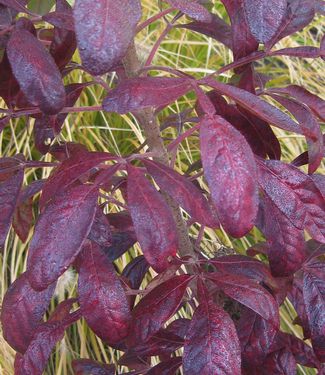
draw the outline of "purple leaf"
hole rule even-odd
[[[315,118],[311,112],[308,107],[292,99],[288,99],[277,95],[271,95],[271,97],[279,102],[283,106],[289,110],[298,121],[307,140],[308,146],[308,156],[309,164],[308,173],[311,174],[316,171],[320,164],[323,157],[324,151],[323,136],[321,130],[320,125]]]
[[[241,276],[236,275],[232,275],[210,273],[205,276],[210,280],[228,296],[249,308],[258,314],[264,319],[277,327],[279,326],[279,321],[278,304],[272,295],[265,289],[255,282]]]
[[[201,122],[200,135],[200,143],[204,173],[211,191],[212,198],[217,210],[218,216],[222,225],[228,233],[235,237],[240,237],[247,233],[254,225],[255,218],[257,213],[257,201],[256,168],[253,154],[244,137],[222,117],[218,116],[211,118],[205,117]]]
[[[257,41],[261,43],[265,43],[269,41],[274,36],[278,29],[286,13],[287,4],[287,0],[245,0],[243,1],[245,13],[251,33],[253,34]]]
[[[18,204],[15,209],[12,225],[16,233],[22,242],[26,242],[30,231],[32,227],[34,218],[33,209],[33,199],[32,197]]]
[[[135,346],[148,340],[157,332],[158,332],[162,325],[164,323],[176,313],[180,306],[188,284],[192,279],[194,277],[187,275],[183,275],[179,276],[175,276],[160,284],[143,297],[135,307],[132,313],[132,319],[129,332],[128,343],[129,347]]]
[[[88,241],[84,247],[78,259],[79,277],[78,284],[79,302],[82,314],[91,329],[103,340],[111,345],[119,343],[128,333],[130,314],[128,302],[121,283],[117,277],[114,267],[97,245]]]
[[[158,273],[168,267],[168,257],[175,257],[178,246],[178,239],[175,230],[175,223],[170,209],[164,199],[149,182],[146,178],[144,174],[140,169],[128,165],[128,205],[137,237],[144,255],[149,263]]]
[[[74,31],[74,23],[73,16],[67,12],[60,12],[56,11],[54,12],[50,12],[41,17],[45,21],[60,29],[64,29],[72,31]]]
[[[16,30],[11,35],[7,48],[8,57],[14,74],[19,84],[21,89],[32,105],[39,106],[42,111],[47,114],[56,114],[65,106],[65,92],[60,73],[52,57],[38,40],[29,32],[25,30]]]
[[[306,46],[300,46],[298,47],[286,48],[274,51],[269,53],[268,56],[287,56],[303,58],[317,58],[321,56],[321,51],[320,49],[316,47]]]
[[[103,109],[108,112],[116,112],[122,114],[135,111],[152,106],[157,107],[166,106],[185,94],[192,89],[190,80],[182,78],[154,77],[143,77],[139,78],[133,78],[122,81],[118,86],[109,92],[107,97],[103,100]]]
[[[60,195],[56,196],[46,207],[40,216],[36,225],[34,235],[30,245],[27,263],[28,278],[33,288],[40,290],[44,289],[61,275],[70,265],[74,261],[90,231],[95,215],[97,205],[98,193],[97,188],[91,185],[81,185],[67,190]]]
[[[123,58],[134,36],[136,26],[141,17],[141,5],[139,0],[122,0],[118,2],[111,0],[100,0],[95,3],[91,0],[77,0],[74,7],[74,15],[78,46],[83,64],[88,71],[95,75],[100,75],[106,73]]]
[[[235,327],[233,322],[227,313],[214,303],[211,299],[204,296],[199,305],[195,311],[185,340],[183,362],[183,370],[185,375],[195,375],[199,374],[206,375],[216,374],[233,375],[239,375],[241,366],[240,346]]]
[[[200,22],[207,23],[211,22],[212,18],[212,16],[206,8],[197,2],[196,1],[180,0],[163,0],[173,7],[177,9],[191,18],[195,20]]]
[[[30,374],[35,375],[42,375],[45,369],[51,353],[57,342],[63,339],[65,329],[80,318],[79,311],[70,314],[66,310],[66,315],[61,317],[63,319],[59,321],[51,321],[51,317],[48,322],[44,323],[37,328],[32,340],[23,356],[21,355],[16,356],[15,367],[15,375],[22,375]],[[60,308],[59,304],[58,308]]]
[[[244,308],[241,312],[241,316],[236,325],[238,335],[240,342],[242,354],[243,368],[247,370],[250,370],[260,366],[264,361],[275,336],[277,331],[276,327],[263,319],[251,310]]]
[[[311,93],[303,87],[295,85],[291,85],[283,88],[273,88],[267,91],[273,92],[272,93],[288,95],[305,104],[321,119],[325,122],[325,101],[316,95]]]
[[[249,92],[239,88],[218,82],[213,79],[208,78],[200,81],[217,90],[220,94],[225,95],[234,100],[238,104],[245,109],[259,118],[284,130],[301,134],[302,132],[299,128],[297,124],[287,115],[275,107],[264,101],[255,95]]]
[[[81,359],[77,360],[73,360],[72,363],[72,367],[75,375],[115,375],[115,366],[113,365],[108,365],[110,366],[95,361],[87,359]]]
[[[0,204],[1,208],[0,225],[0,249],[4,245],[11,223],[14,213],[20,191],[23,181],[24,175],[24,171],[22,168],[11,173],[3,179],[0,174]],[[2,172],[0,165],[0,173]]]
[[[262,367],[263,368],[262,373],[264,375],[274,374],[293,375],[297,375],[296,365],[296,361],[292,353],[286,349],[282,349],[269,355],[268,355]]]
[[[108,247],[101,249],[103,250],[110,261],[114,261],[122,255],[127,251],[137,242],[137,238],[135,233],[133,229],[132,231],[113,231],[112,234],[111,245]]]
[[[26,0],[0,0],[0,3],[19,12],[23,12],[27,13],[28,11],[26,7],[25,6],[27,2]]]
[[[35,331],[42,322],[43,316],[49,305],[55,287],[54,283],[40,293],[32,289],[28,281],[26,273],[23,273],[11,285],[6,293],[2,303],[1,320],[4,338],[15,350],[24,353],[32,339]]]
[[[168,360],[162,362],[150,369],[146,374],[147,375],[175,375],[178,368],[181,366],[182,362],[182,357],[175,357]]]
[[[218,220],[215,216],[215,214],[211,209],[207,200],[196,186],[184,176],[178,173],[172,169],[163,165],[163,164],[149,160],[142,160],[148,171],[154,178],[163,191],[168,193],[174,200],[188,212],[193,219],[203,225],[215,228],[219,226]]]
[[[315,353],[317,357],[321,362],[325,362],[325,280],[319,278],[308,270],[304,272],[303,283],[303,294],[304,302],[311,334],[311,339],[313,348]]]
[[[291,275],[295,272],[300,269],[305,259],[304,244],[304,235],[303,230],[296,227],[291,222],[276,206],[267,196],[264,197],[265,224],[263,231],[268,241],[268,256],[271,270],[273,275],[278,277]]]
[[[111,245],[112,241],[112,235],[107,217],[104,214],[101,208],[97,207],[96,215],[89,234],[88,237],[91,241],[95,242],[99,245],[103,247],[106,247]]]

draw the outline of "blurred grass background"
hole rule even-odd
[[[90,150],[106,151],[121,155],[130,154],[145,141],[140,127],[133,117],[98,112],[69,114],[59,139],[83,143]],[[184,29],[175,29],[170,32],[161,45],[153,63],[179,69],[197,77],[201,77],[232,61],[232,54],[227,48],[211,39]],[[110,349],[97,338],[82,320],[75,324],[67,332],[64,339],[57,347],[51,358],[46,374],[51,375],[57,374],[67,375],[72,374],[71,363],[72,358],[89,358],[109,363],[116,363],[119,357],[119,353]],[[315,94],[322,95],[324,84],[324,63],[321,59],[307,60],[285,57],[273,57],[257,64],[258,71],[269,75],[273,78],[268,85],[280,87],[291,83],[302,85]],[[34,142],[32,135],[33,119],[27,127],[25,118],[13,120],[0,135],[0,156],[11,156],[22,152],[29,160],[38,160],[40,156],[33,146]],[[28,244],[23,244],[11,230],[4,252],[0,257],[0,304],[9,285],[25,270]],[[262,239],[258,231],[254,230],[245,238],[234,240],[230,238],[222,231],[205,230],[202,246],[208,255],[212,255],[223,245],[235,248],[238,253],[244,253],[247,248]],[[275,47],[282,48],[303,45],[318,46],[323,33],[321,17],[317,16],[309,28],[283,40]],[[291,161],[306,149],[306,142],[302,136],[275,129],[281,143],[284,161]],[[164,20],[159,20],[137,36],[137,47],[141,59],[145,60],[155,42],[165,27]],[[179,147],[175,166],[179,171],[184,173],[189,165],[199,158],[198,137],[192,136]],[[73,271],[68,270],[61,278],[50,311],[61,301],[76,294],[77,278]],[[13,375],[14,352],[5,342],[0,332],[0,374]],[[92,85],[84,90],[76,106],[100,105],[105,93],[100,85]],[[301,329],[291,323],[297,314],[287,301],[281,309],[282,329],[301,337]],[[179,112],[194,105],[193,96],[189,95],[171,106],[159,115],[160,121],[169,114]],[[143,0],[143,20],[159,12],[158,0]],[[36,179],[45,178],[49,175],[51,169],[35,170],[29,169],[25,175],[26,184]],[[131,251],[114,262],[121,271],[132,257],[141,252],[136,245]],[[75,71],[66,78],[66,83],[89,81],[92,78],[79,71]],[[220,2],[215,0],[213,12],[225,18],[224,9]],[[178,134],[176,128],[168,128],[162,133],[165,138],[175,138]],[[299,374],[316,374],[315,370],[299,367]],[[195,226],[191,226],[191,235],[196,237],[199,229]],[[184,317],[190,312],[183,309],[178,313]],[[41,160],[50,161],[52,157],[45,155]],[[317,173],[325,173],[323,163]],[[144,287],[153,275],[149,275],[143,284]],[[107,82],[111,82],[114,76],[106,76]],[[111,204],[110,212],[119,210]],[[226,81],[230,76],[230,72],[223,75]],[[75,54],[74,60],[78,62],[79,56]],[[186,124],[185,129],[193,125]],[[3,108],[5,103],[0,103]]]

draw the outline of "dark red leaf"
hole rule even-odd
[[[78,285],[79,301],[82,314],[90,327],[100,338],[111,345],[119,343],[128,333],[130,314],[128,302],[122,286],[116,275],[114,267],[97,245],[89,241],[84,247],[78,260],[79,276]]]
[[[215,228],[219,225],[218,220],[215,216],[215,213],[211,210],[210,205],[199,189],[190,181],[185,176],[181,175],[172,169],[163,165],[163,164],[149,160],[142,160],[148,171],[154,178],[163,191],[168,193],[174,200],[188,212],[193,219],[203,225]]]
[[[28,278],[33,288],[37,290],[41,290],[45,288],[59,277],[70,265],[74,261],[90,231],[95,215],[97,205],[98,193],[97,188],[91,185],[81,185],[67,190],[53,199],[46,207],[40,216],[36,225],[34,235],[30,245],[27,263]]]
[[[46,367],[48,360],[53,349],[58,341],[62,340],[66,328],[80,318],[80,316],[77,312],[69,314],[66,310],[66,316],[63,316],[61,321],[51,321],[51,318],[48,322],[44,323],[37,328],[32,340],[23,356],[19,355],[15,362],[15,375],[24,375],[28,374],[33,375],[42,375]]]
[[[76,49],[77,45],[75,34],[73,31],[60,28],[61,27],[54,27],[54,33],[52,42],[49,50],[59,68],[62,70],[71,59]],[[66,14],[70,17],[72,14],[72,8],[66,0],[56,0],[56,10],[57,12]]]
[[[100,75],[107,72],[123,58],[134,36],[136,26],[141,17],[141,5],[139,0],[122,0],[118,2],[111,0],[100,0],[95,3],[91,0],[77,0],[74,7],[74,15],[78,46],[83,64],[88,71],[95,75]]]
[[[163,0],[166,2],[183,13],[195,20],[198,21],[202,22],[207,23],[211,22],[212,18],[212,16],[206,8],[197,2],[196,1],[180,0]]]
[[[65,106],[65,92],[60,73],[54,61],[51,56],[39,41],[29,32],[25,30],[16,30],[11,35],[7,48],[8,57],[14,74],[19,84],[21,89],[32,105],[39,106],[42,111],[47,114],[56,114]]]
[[[251,33],[253,34],[257,41],[261,43],[265,43],[269,41],[274,36],[278,29],[286,13],[287,4],[287,0],[245,0],[243,1],[245,13]]]
[[[137,238],[135,233],[132,229],[132,231],[113,231],[112,234],[111,245],[108,247],[101,249],[103,250],[110,261],[114,261],[122,255],[127,251],[137,242]]]
[[[158,273],[168,267],[168,257],[175,257],[178,246],[178,239],[175,230],[175,223],[170,209],[164,199],[149,182],[146,178],[144,174],[140,169],[128,165],[128,205],[137,237],[144,255],[149,263]]]
[[[263,319],[251,310],[244,308],[241,312],[241,316],[236,325],[238,335],[240,342],[242,354],[243,368],[249,370],[260,366],[264,361],[275,336],[277,331],[276,327]]]
[[[263,231],[268,242],[268,249],[267,253],[269,258],[270,266],[273,275],[278,277],[291,275],[295,272],[300,269],[305,259],[304,244],[304,235],[303,230],[296,227],[291,222],[276,206],[268,197],[264,197],[265,213],[265,224]]]
[[[291,222],[295,226],[300,229],[306,228],[312,237],[320,242],[325,242],[325,202],[320,191],[316,186],[311,177],[305,174],[292,165],[273,160],[263,162],[259,162],[260,167],[260,183],[263,190],[277,207]]]
[[[241,373],[241,367],[240,346],[235,327],[233,322],[227,313],[219,307],[209,298],[203,298],[195,311],[185,340],[183,362],[183,370],[185,375],[198,375],[196,374],[209,375],[213,374],[238,375]]]
[[[236,275],[231,275],[210,273],[205,276],[214,283],[228,296],[244,305],[254,311],[267,321],[274,325],[275,327],[279,327],[279,320],[278,305],[273,296],[256,282],[250,280],[244,277]]]
[[[81,359],[77,360],[73,360],[72,362],[72,366],[74,373],[74,375],[115,375],[115,366],[113,365],[106,365],[92,360],[86,359]]]
[[[175,357],[168,360],[162,362],[150,369],[146,374],[147,375],[175,375],[178,368],[181,366],[182,362],[182,357]]]
[[[244,11],[243,4],[242,0],[222,0],[225,7],[230,18],[231,23],[232,39],[232,48],[234,56],[234,60],[236,61],[242,57],[244,57],[257,50],[258,48],[258,43],[250,31],[246,19]]]
[[[218,116],[211,118],[205,117],[201,123],[200,134],[200,143],[203,167],[206,179],[210,188],[213,201],[216,207],[219,219],[226,231],[235,237],[240,237],[247,233],[254,225],[255,218],[257,213],[257,201],[256,168],[253,154],[244,137],[222,117]]]
[[[273,99],[277,100],[280,104],[289,110],[298,121],[301,128],[307,140],[308,146],[308,156],[309,164],[308,173],[311,174],[317,169],[320,164],[323,157],[324,152],[323,137],[320,125],[307,106],[304,105],[292,99],[288,99],[277,95],[271,95]]]
[[[207,22],[202,22],[196,21],[186,24],[179,25],[179,27],[185,28],[202,34],[212,38],[222,43],[229,48],[232,48],[232,36],[231,29],[227,23],[221,18],[214,14],[211,14],[211,21]]]
[[[26,273],[24,273],[12,283],[5,295],[2,305],[1,318],[3,333],[5,340],[17,351],[24,353],[32,339],[35,331],[42,322],[43,316],[49,305],[55,286],[54,284],[50,285],[48,288],[40,292],[38,292],[32,289],[28,281]]]
[[[284,130],[301,134],[302,132],[297,124],[287,115],[275,107],[264,101],[257,96],[249,92],[239,88],[218,82],[210,78],[201,80],[201,82],[215,89],[220,93],[227,96],[232,99],[238,104],[245,109],[259,118]]]
[[[303,294],[304,302],[311,334],[311,338],[314,351],[316,355],[321,362],[325,362],[325,280],[318,277],[312,273],[305,270],[303,280]]]
[[[107,217],[104,214],[101,208],[98,207],[96,213],[95,218],[88,236],[89,239],[101,246],[104,247],[110,246],[112,242],[112,235]]]
[[[33,211],[33,198],[29,198],[29,199],[23,202],[16,206],[13,218],[12,224],[15,231],[18,236],[22,242],[26,242],[30,231],[32,227],[34,218]]]
[[[302,87],[297,85],[292,85],[282,88],[273,88],[268,91],[280,94],[284,94],[292,97],[305,104],[321,119],[325,122],[325,101],[320,98],[314,94],[310,93],[309,91]]]
[[[292,353],[284,348],[279,351],[275,352],[268,355],[262,367],[263,368],[262,373],[264,375],[274,374],[289,375],[297,375],[296,365],[296,361]]]
[[[160,284],[143,297],[135,307],[132,313],[132,319],[129,332],[128,343],[129,347],[135,346],[141,343],[145,342],[153,336],[169,318],[173,316],[180,306],[187,286],[190,281],[193,277],[188,275],[182,275],[180,276],[175,276]]]
[[[110,112],[116,112],[122,114],[153,106],[158,107],[166,106],[185,94],[192,89],[191,83],[188,79],[180,78],[156,77],[143,77],[124,80],[115,88],[109,92],[107,97],[103,100],[103,110]]]

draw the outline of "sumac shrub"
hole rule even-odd
[[[22,241],[26,241],[32,226],[34,203],[38,199],[36,222],[28,250],[27,269],[10,287],[3,300],[1,319],[5,340],[17,351],[14,374],[35,375],[43,373],[52,350],[70,325],[83,317],[93,332],[109,346],[123,352],[118,364],[134,374],[175,374],[181,370],[185,375],[295,374],[297,364],[317,369],[320,374],[325,358],[325,274],[324,270],[325,236],[325,178],[316,172],[325,153],[320,123],[325,117],[325,102],[301,86],[274,87],[254,69],[256,61],[287,56],[316,59],[324,57],[324,42],[319,48],[307,46],[277,49],[277,42],[309,25],[318,11],[324,13],[324,2],[309,0],[222,0],[231,24],[212,13],[209,1],[165,0],[159,2],[160,12],[150,19],[143,19],[141,0],[76,0],[73,8],[64,0],[57,0],[54,11],[41,15],[30,11],[25,0],[0,0],[1,32],[0,94],[6,106],[1,109],[1,131],[14,117],[33,124],[35,144],[40,160],[27,160],[21,155],[0,158],[0,247],[4,243],[11,225]],[[84,145],[63,142],[59,136],[64,120],[71,112],[102,111],[128,115],[142,127],[147,142],[141,149],[123,156],[102,152],[90,152]],[[233,62],[202,78],[196,78],[167,66],[153,66],[152,61],[164,37],[172,28],[184,28],[207,35],[233,52]],[[234,238],[244,237],[256,226],[266,240],[256,244],[242,256],[233,252],[207,257],[200,246],[205,228],[221,229]],[[79,276],[77,297],[60,303],[48,319],[44,318],[59,277],[71,266]],[[281,162],[281,148],[273,127],[305,137],[308,150],[289,163]],[[144,63],[138,57],[134,39],[141,30],[157,21],[166,23],[166,28]],[[199,136],[201,156],[184,175],[173,168],[182,141]],[[287,297],[298,313],[295,322],[303,328],[304,340],[280,330],[279,309]],[[89,85],[101,85],[106,91],[101,106],[84,108],[74,106],[82,91]],[[113,374],[121,367],[80,359],[71,364],[76,374]],[[196,106],[164,119],[159,115],[165,107],[188,93],[197,97]],[[119,273],[113,262],[129,250],[137,241],[144,255],[136,257]],[[26,168],[53,168],[49,178],[23,186]],[[64,78],[77,69],[86,72],[93,80],[64,85]],[[150,267],[158,273],[143,291],[138,290]],[[178,126],[178,138],[163,139],[161,129]],[[170,319],[183,307],[192,319]],[[197,239],[187,233],[190,224],[200,228]],[[121,212],[108,213],[111,202],[122,207]],[[72,57],[78,47],[82,64],[73,62]],[[50,163],[40,159],[48,152],[55,160]],[[233,73],[232,78],[225,84],[223,72]],[[152,356],[160,357],[159,365],[151,366]],[[185,132],[179,121],[192,125]],[[210,189],[203,189],[202,177]]]

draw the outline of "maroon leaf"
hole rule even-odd
[[[110,261],[114,261],[122,255],[127,251],[137,242],[137,238],[135,233],[132,229],[132,231],[113,231],[111,241],[111,245],[108,247],[101,249],[103,250]]]
[[[303,87],[295,85],[291,85],[283,88],[276,88],[269,90],[271,92],[288,95],[307,105],[319,118],[325,121],[325,101],[316,95],[311,93]]]
[[[98,207],[96,213],[95,218],[90,231],[88,238],[99,245],[104,247],[106,246],[110,246],[112,242],[112,235],[107,217],[104,214],[101,208]]]
[[[41,290],[45,288],[54,281],[66,270],[76,257],[89,233],[95,216],[98,193],[97,188],[91,185],[81,185],[67,190],[60,195],[56,196],[46,207],[44,211],[40,216],[35,228],[34,235],[30,245],[27,263],[28,278],[33,288],[37,290]]]
[[[21,375],[31,374],[36,375],[42,375],[46,367],[48,360],[53,349],[58,341],[62,340],[66,328],[80,318],[79,311],[70,314],[67,310],[66,316],[63,316],[61,321],[51,321],[51,318],[48,322],[44,323],[37,328],[32,340],[23,356],[18,355],[15,362],[15,375]]]
[[[115,375],[115,368],[114,364],[109,366],[92,360],[86,359],[80,359],[78,360],[73,360],[72,362],[72,366],[74,373],[74,375]]]
[[[291,275],[302,267],[301,266],[305,259],[304,244],[304,234],[302,229],[299,229],[291,223],[289,219],[275,206],[269,198],[264,197],[265,211],[265,226],[263,231],[268,241],[268,255],[270,263],[270,267],[273,275],[278,277]]]
[[[116,112],[122,114],[153,106],[156,107],[162,107],[171,103],[191,90],[191,83],[188,79],[180,78],[156,77],[143,77],[124,80],[115,88],[109,92],[108,96],[103,100],[103,110],[110,112]]]
[[[184,176],[181,175],[172,169],[163,165],[163,164],[149,160],[142,160],[148,171],[154,178],[163,191],[167,192],[175,201],[187,211],[194,220],[204,225],[215,228],[219,225],[218,220],[215,216],[214,212],[211,209],[209,203],[198,188]]]
[[[47,114],[54,114],[59,112],[65,105],[65,93],[64,88],[59,71],[54,61],[51,56],[39,41],[29,32],[25,30],[16,30],[11,35],[7,48],[8,57],[14,74],[19,84],[21,89],[28,99],[29,102],[33,105],[39,106],[42,111]]]
[[[175,257],[178,244],[177,234],[174,229],[175,223],[171,212],[163,197],[159,194],[146,178],[144,174],[140,169],[128,165],[128,204],[134,227],[137,237],[144,255],[151,266],[158,272],[164,270],[168,265],[168,257]]]
[[[79,276],[78,286],[79,296],[79,301],[82,314],[90,327],[99,337],[111,345],[118,343],[127,336],[130,317],[128,302],[121,283],[118,279],[113,266],[95,243],[88,242],[84,247],[78,260]]]
[[[149,370],[146,374],[147,375],[175,375],[178,368],[181,366],[182,362],[182,357],[175,357],[165,361],[164,361],[155,366]]]
[[[33,199],[32,197],[27,200],[23,202],[16,206],[13,218],[12,224],[15,231],[18,236],[22,242],[26,242],[30,231],[32,227],[34,218],[33,211]]]
[[[232,48],[232,36],[231,29],[227,23],[223,21],[223,19],[214,14],[211,14],[211,21],[207,22],[202,22],[196,21],[186,24],[179,25],[179,27],[185,28],[202,34],[212,38],[222,43],[229,48]]]
[[[265,0],[260,1],[258,0],[244,0],[244,8],[250,30],[256,39],[258,41],[262,43],[268,42],[274,35],[278,29],[281,24],[282,20],[286,13],[287,4],[287,0],[273,0],[269,1]]]
[[[241,316],[236,325],[238,335],[241,347],[243,364],[243,368],[249,370],[260,366],[264,361],[275,336],[277,331],[276,327],[263,319],[251,310],[244,308],[241,312]]]
[[[300,229],[306,228],[312,237],[320,242],[325,242],[325,202],[321,193],[311,178],[292,165],[283,163],[279,161],[271,160],[270,161],[260,162],[260,183],[263,190],[277,207],[291,222],[295,226]]]
[[[24,273],[13,283],[12,283],[5,295],[2,305],[1,317],[4,339],[17,351],[24,353],[32,339],[35,331],[42,322],[43,316],[49,305],[55,287],[54,283],[40,293],[32,289],[28,281],[26,273]]]
[[[278,305],[273,296],[262,287],[256,283],[244,277],[236,275],[231,275],[210,273],[205,276],[214,283],[227,295],[231,298],[239,302],[254,311],[267,321],[277,327],[279,326],[279,320]]]
[[[324,152],[323,147],[323,138],[321,130],[320,125],[315,118],[308,108],[302,104],[291,99],[284,98],[277,95],[270,95],[292,113],[298,121],[307,140],[308,146],[308,156],[309,164],[308,173],[311,174],[317,169],[320,164],[323,157]]]
[[[269,53],[268,55],[271,56],[287,56],[303,58],[317,58],[321,56],[321,51],[320,49],[316,47],[304,46],[300,46],[298,47],[286,48],[274,51]]]
[[[273,353],[267,356],[265,363],[263,365],[263,370],[262,374],[265,375],[274,374],[293,375],[297,375],[296,366],[296,362],[294,357],[292,353],[286,349],[282,349],[278,351]]]
[[[205,176],[210,188],[213,201],[216,207],[219,219],[226,231],[235,237],[240,237],[247,233],[254,225],[255,218],[257,213],[257,201],[256,168],[253,154],[244,137],[224,119],[218,115],[211,118],[204,118],[201,123],[200,138],[202,160]]]
[[[88,71],[95,75],[100,75],[107,72],[123,58],[131,41],[134,36],[136,26],[141,17],[141,5],[139,0],[122,0],[118,2],[111,0],[100,0],[95,3],[91,0],[77,0],[74,7],[74,15],[78,46],[83,64]]]
[[[305,271],[303,281],[303,294],[304,302],[311,334],[311,338],[314,351],[316,355],[321,362],[325,362],[325,291],[325,280],[319,278],[315,275],[309,271]]]
[[[240,347],[234,324],[228,314],[219,307],[209,298],[202,298],[200,304],[195,311],[189,328],[184,347],[183,366],[184,375],[195,375],[200,374],[204,375],[219,374],[239,375],[241,366]]]
[[[166,2],[183,13],[197,21],[207,23],[211,22],[212,16],[205,7],[195,1],[181,0],[163,0]]]
[[[0,249],[4,245],[11,223],[13,217],[19,194],[22,184],[24,176],[23,168],[13,173],[11,173],[4,179],[0,178],[0,204],[1,208],[0,225]],[[0,173],[1,171],[1,165],[0,167]]]
[[[179,276],[175,276],[162,283],[148,293],[135,307],[132,313],[132,319],[129,332],[128,343],[129,347],[135,346],[148,340],[160,329],[163,323],[173,316],[180,306],[186,289],[188,284],[193,277],[188,275],[183,275]]]
[[[202,80],[201,82],[216,89],[220,93],[229,97],[242,107],[259,118],[284,130],[301,134],[302,132],[299,128],[297,124],[287,115],[275,107],[264,101],[255,95],[249,92],[239,88],[221,83],[216,81],[212,79],[207,78]]]

